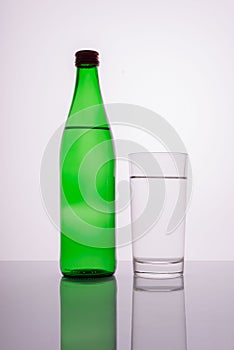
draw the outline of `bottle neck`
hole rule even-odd
[[[92,106],[97,105],[103,104],[101,93],[99,85],[98,72],[97,67],[89,64],[81,67],[77,67],[76,81],[74,94],[70,110],[68,115],[70,116],[84,109]]]

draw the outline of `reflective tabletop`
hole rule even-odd
[[[115,276],[104,279],[72,280],[62,278],[57,262],[15,262],[0,262],[1,283],[0,294],[0,349],[5,350],[42,350],[70,350],[77,349],[88,350],[92,349],[109,350],[149,350],[153,349],[168,350],[221,350],[234,350],[234,262],[186,262],[184,277],[167,280],[157,280],[134,277],[131,262],[119,262]]]

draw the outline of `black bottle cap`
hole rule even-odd
[[[81,50],[75,53],[76,60],[75,63],[76,67],[81,67],[81,66],[85,67],[87,65],[98,66],[99,64],[99,60],[98,58],[99,54],[97,51],[91,50]]]

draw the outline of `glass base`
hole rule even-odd
[[[136,276],[146,278],[155,278],[162,279],[175,278],[179,277],[183,275],[184,259],[149,259],[134,259],[134,271]]]

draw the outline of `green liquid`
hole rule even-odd
[[[111,135],[109,130],[99,129],[83,129],[75,128],[65,130],[61,150],[61,178],[62,182],[61,201],[61,269],[64,275],[71,276],[81,276],[108,275],[112,274],[115,268],[115,251],[114,246],[115,242],[114,237],[115,226],[114,203],[114,170],[113,151],[111,147]],[[83,161],[83,171],[81,169]]]

